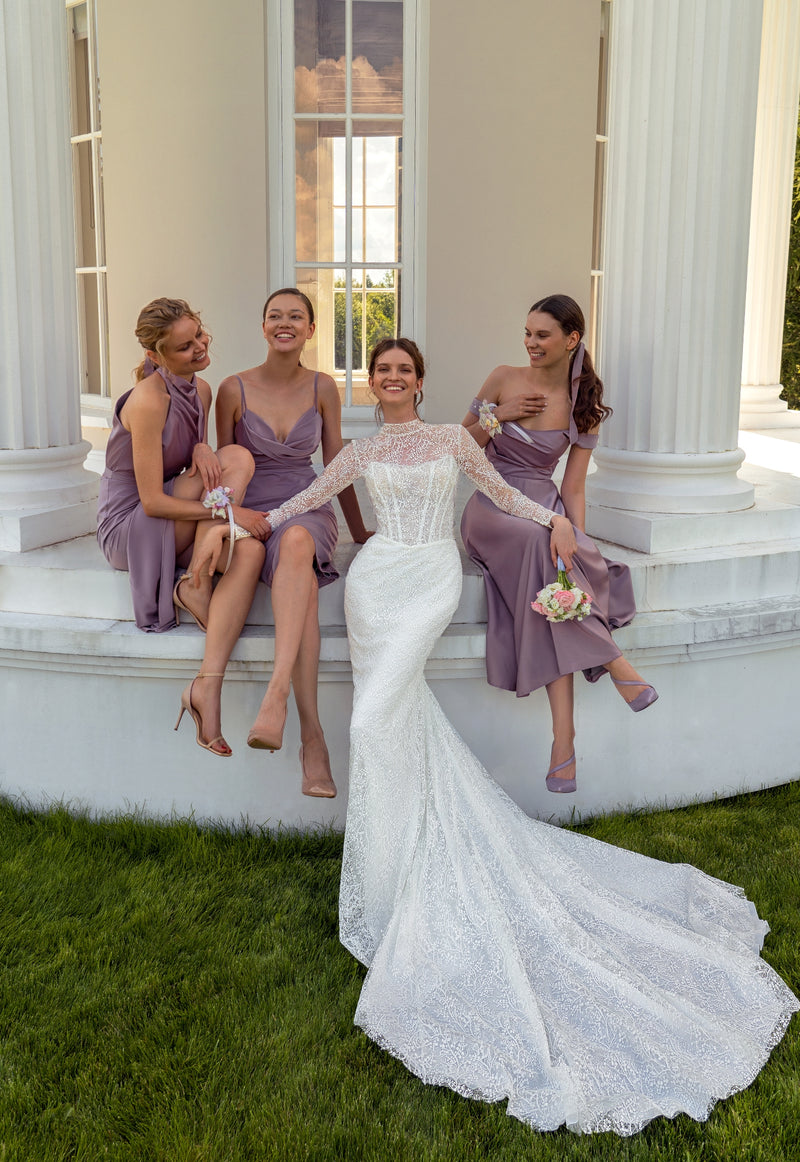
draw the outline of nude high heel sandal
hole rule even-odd
[[[203,741],[202,734],[202,716],[192,703],[191,696],[194,684],[199,678],[208,677],[224,677],[224,674],[216,673],[199,673],[184,690],[181,697],[181,709],[174,729],[177,731],[183,716],[184,712],[188,711],[195,724],[196,730],[196,741],[199,746],[217,757],[232,757],[232,751],[221,734],[207,742]],[[224,751],[214,749],[214,744],[220,742],[228,749]]]
[[[173,595],[173,601],[175,612],[176,625],[180,625],[180,609],[188,613],[203,632],[207,632],[207,625],[203,623],[197,615],[186,605],[181,600],[179,596],[179,587],[184,581],[188,581],[192,579],[192,573],[187,573],[180,576],[174,586]],[[197,675],[200,677],[206,675]]]
[[[301,745],[299,755],[302,772],[302,783],[301,788],[302,794],[311,797],[335,798],[337,794],[337,790],[329,769],[327,773],[327,778],[310,775],[306,769],[304,757],[304,749]]]

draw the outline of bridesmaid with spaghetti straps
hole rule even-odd
[[[576,791],[573,704],[573,674],[581,669],[590,683],[608,673],[631,710],[638,712],[650,706],[659,696],[616,647],[610,632],[629,623],[636,612],[628,567],[605,559],[585,532],[585,481],[600,422],[612,412],[603,402],[603,386],[582,343],[585,325],[579,305],[568,296],[557,293],[534,303],[527,317],[524,340],[529,362],[527,367],[500,366],[491,373],[463,422],[505,480],[540,504],[568,517],[574,526],[577,545],[568,579],[592,596],[592,611],[586,619],[551,623],[530,608],[540,588],[555,580],[549,549],[549,537],[539,526],[506,514],[480,493],[475,493],[465,506],[461,530],[465,548],[484,573],[488,608],[486,659],[488,683],[523,697],[544,685],[549,699],[554,737],[546,783],[548,790],[561,793]],[[570,449],[560,491],[551,478],[559,460]]]
[[[341,449],[341,402],[332,376],[309,370],[300,364],[304,345],[315,332],[314,313],[310,300],[296,288],[284,288],[270,295],[263,311],[263,331],[268,347],[266,362],[223,380],[216,401],[216,423],[219,448],[237,444],[251,451],[256,469],[245,495],[245,505],[261,512],[272,510],[314,481],[316,475],[310,458],[320,444],[325,466]],[[331,562],[337,539],[337,520],[330,504],[287,521],[267,542],[262,578],[271,589],[275,629],[275,655],[273,673],[247,742],[250,747],[275,751],[282,747],[289,689],[293,689],[300,722],[301,742],[302,794],[331,798],[336,794],[317,703],[319,649],[318,590],[339,577]],[[353,541],[363,544],[368,537],[353,487],[343,490],[339,498]]]

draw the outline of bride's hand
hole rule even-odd
[[[577,544],[573,527],[566,516],[554,515],[551,524],[552,530],[550,544],[550,553],[553,564],[556,568],[559,556],[564,564],[565,569],[568,573],[572,567],[572,558],[577,549]]]
[[[263,512],[234,505],[232,509],[234,522],[248,532],[255,538],[261,541],[266,540],[269,534],[269,527]]]

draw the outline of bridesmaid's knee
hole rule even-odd
[[[249,481],[254,473],[255,463],[251,451],[239,445],[231,444],[220,448],[216,454],[223,471],[233,471],[244,476]]]
[[[253,572],[259,572],[263,564],[265,553],[265,545],[260,541],[252,537],[242,539],[236,542],[235,551],[235,557],[246,563]]]
[[[279,547],[279,563],[312,561],[315,553],[315,544],[313,538],[306,528],[296,525],[288,528],[282,535]]]

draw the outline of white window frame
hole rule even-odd
[[[91,192],[95,239],[94,264],[86,266],[78,265],[79,257],[77,249],[80,236],[81,207],[78,203],[78,186],[75,178],[76,287],[80,385],[84,385],[88,360],[87,335],[82,281],[85,276],[94,276],[97,300],[98,358],[100,378],[100,393],[80,393],[82,421],[91,425],[96,422],[105,427],[112,410],[109,375],[107,288],[107,268],[105,264],[105,242],[101,158],[102,142],[97,65],[97,21],[96,0],[65,0],[68,23],[68,36],[72,36],[71,10],[85,3],[87,14],[87,46],[89,93],[89,132],[70,136],[73,161],[73,173],[77,174],[77,146],[89,141],[91,152]],[[74,51],[70,44],[69,59],[70,83],[73,101],[76,82],[74,74]]]
[[[357,113],[346,115],[349,122],[402,120],[403,156],[400,234],[402,247],[400,263],[355,263],[357,267],[384,269],[401,268],[399,307],[403,333],[424,347],[426,310],[425,302],[427,106],[428,57],[428,0],[403,0],[403,115]],[[267,78],[269,290],[295,284],[296,269],[344,268],[341,262],[296,262],[295,180],[294,43],[294,0],[267,0]],[[374,428],[374,416],[371,407],[349,404],[352,385],[349,376],[342,413],[343,435],[351,438]],[[352,290],[348,279],[346,315],[349,341],[352,337]],[[317,120],[316,115],[298,115],[298,119]],[[348,58],[350,51],[350,30],[348,22]]]

